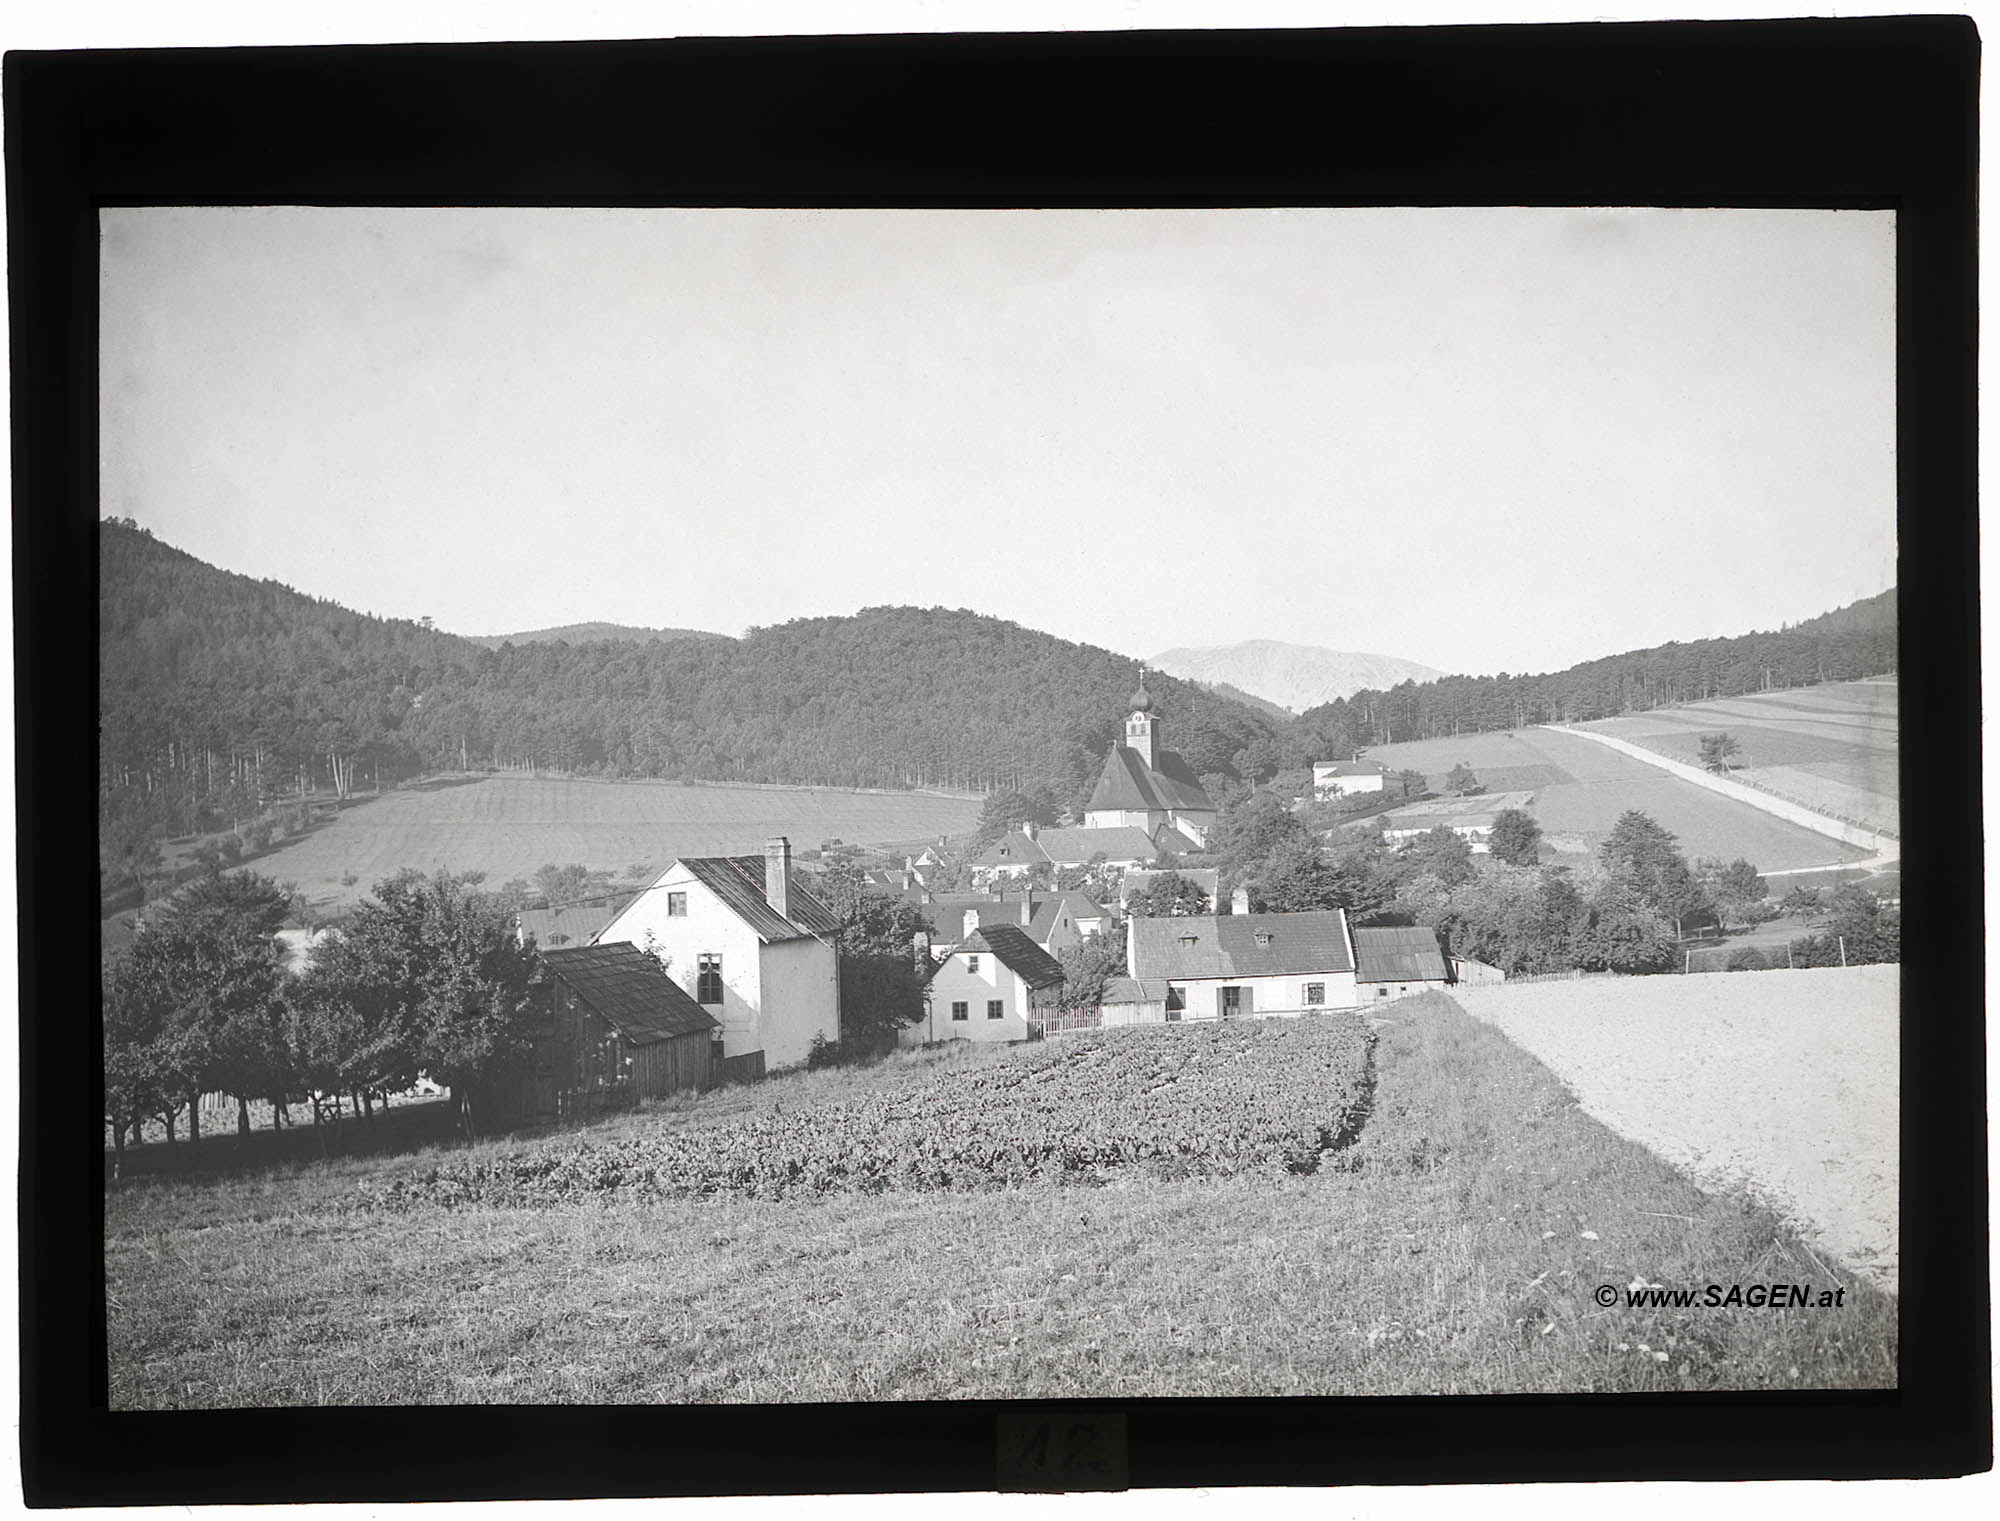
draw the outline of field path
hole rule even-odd
[[[1822,1248],[1895,1293],[1898,1269],[1899,967],[1889,965],[1454,988],[1450,996],[1468,1013],[1490,1023],[1558,1073],[1592,1116],[1684,1169],[1706,1188],[1743,1186],[1784,1215]]]
[[[1868,862],[1858,863],[1873,868],[1895,863],[1901,847],[1894,837],[1840,821],[1760,790],[1673,759],[1623,739],[1582,728],[1560,725],[1545,725],[1554,731],[1593,741],[1701,787],[1818,833],[1875,852]]]

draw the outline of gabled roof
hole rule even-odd
[[[1160,853],[1159,846],[1145,830],[1132,826],[1106,828],[1055,828],[1042,830],[1036,839],[1049,859],[1059,865],[1087,865],[1095,855],[1102,853],[1109,860],[1152,860]]]
[[[1039,943],[1046,942],[1062,917],[1068,917],[1073,928],[1078,927],[1077,921],[1088,919],[1103,919],[1105,910],[1081,893],[1065,892],[1041,902],[1036,908],[1032,919],[1027,927],[1030,937]]]
[[[1132,972],[1147,978],[1195,979],[1223,977],[1345,972],[1353,969],[1341,910],[1294,913],[1148,918],[1132,918]]]
[[[1051,859],[1036,840],[1017,830],[1001,836],[968,863],[972,868],[1047,864]]]
[[[1354,934],[1357,959],[1357,982],[1417,981],[1447,981],[1449,976],[1434,930],[1418,926],[1412,927],[1356,928]]]
[[[1059,963],[1044,951],[1018,926],[993,925],[982,928],[954,948],[952,955],[987,952],[1017,974],[1030,988],[1041,989],[1058,985],[1064,981],[1064,974]]]
[[[718,1022],[672,979],[658,961],[632,944],[620,942],[603,945],[553,949],[540,953],[543,966],[633,1044],[646,1044],[680,1035],[710,1032]]]
[[[1177,809],[1194,812],[1216,812],[1215,806],[1186,762],[1176,752],[1158,751],[1158,767],[1148,767],[1140,753],[1123,743],[1113,745],[1085,811]]]
[[[539,947],[554,948],[566,945],[589,945],[633,900],[634,894],[625,894],[617,897],[544,909],[523,910],[516,916],[521,935],[533,938]]]
[[[834,915],[793,876],[789,897],[789,918],[780,915],[770,907],[765,897],[765,859],[761,856],[682,858],[676,863],[711,890],[767,943],[838,932],[839,924]]]

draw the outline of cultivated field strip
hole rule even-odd
[[[1745,1185],[1848,1265],[1894,1292],[1898,1264],[1899,968],[1889,965],[1703,976],[1606,979],[1518,988],[1502,985],[1457,988],[1451,996],[1464,1010],[1496,1026],[1567,1081],[1589,1113],[1715,1188]]]

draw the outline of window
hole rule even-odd
[[[1000,1000],[988,1000],[986,1008],[988,1020],[997,1020],[1004,1018],[1004,1003]]]
[[[1255,943],[1260,947],[1266,947],[1271,944],[1272,936],[1269,931],[1256,931],[1254,935]]]
[[[1377,998],[1387,998],[1389,995],[1389,989],[1385,986],[1377,987]]]
[[[967,956],[967,970],[969,974],[978,975],[980,970],[980,955],[972,954]]]
[[[1241,988],[1237,986],[1225,986],[1219,989],[1219,1013],[1224,1019],[1234,1017],[1239,1013],[1241,1005]]]
[[[1318,982],[1309,982],[1304,984],[1302,1003],[1307,1006],[1318,1006],[1325,1004],[1325,984]]]
[[[1165,1007],[1165,1017],[1168,1022],[1181,1022],[1185,1007],[1185,989],[1170,986],[1167,992]]]
[[[951,1006],[951,1020],[956,1021],[966,1021],[969,1017],[969,1003],[965,1001],[954,1001]]]
[[[683,891],[667,893],[667,912],[669,917],[687,917],[687,894]]]
[[[723,1003],[723,989],[720,954],[702,953],[698,957],[697,1001],[703,1004],[719,1005]]]

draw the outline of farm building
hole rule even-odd
[[[805,1061],[815,1036],[837,1042],[840,1032],[838,964],[832,938],[839,926],[831,912],[794,879],[789,841],[781,837],[767,842],[764,856],[682,858],[673,862],[598,934],[597,945],[619,942],[642,946],[663,959],[673,979],[719,1022],[730,1077],[749,1076]]]
[[[900,1040],[905,1045],[952,1039],[988,1042],[1025,1040],[1057,1006],[1064,975],[1059,964],[1031,940],[1025,930],[1015,925],[997,924],[976,930],[950,952],[931,974],[926,1019],[903,1030]]]
[[[1129,975],[1141,983],[1164,982],[1167,986],[1164,1014],[1166,1022],[1296,1015],[1357,1006],[1355,946],[1343,911],[1325,911],[1127,919],[1127,966]]]
[[[1533,792],[1520,791],[1483,795],[1426,799],[1397,809],[1381,817],[1384,843],[1396,848],[1439,826],[1447,827],[1467,841],[1473,854],[1487,853],[1496,815],[1507,809],[1528,810],[1533,803]]]
[[[1037,842],[1035,825],[1028,825],[1004,835],[990,844],[967,864],[974,881],[982,885],[1005,879],[1024,876],[1039,866],[1053,866],[1050,858]]]
[[[720,1074],[712,1053],[718,1022],[677,985],[654,958],[626,943],[543,951],[525,1027],[529,1054],[474,1085],[473,1110],[488,1124],[566,1118],[594,1104],[615,1104],[708,1086]]]
[[[1168,1022],[1169,985],[1163,980],[1141,980],[1123,976],[1107,978],[1099,1003],[1099,1024],[1104,1027]],[[1181,1016],[1178,1005],[1171,1018],[1177,1022]]]
[[[1131,699],[1122,743],[1112,745],[1084,813],[1087,830],[1134,829],[1156,843],[1174,836],[1179,851],[1200,850],[1217,818],[1217,809],[1183,757],[1162,747],[1162,723],[1145,688],[1142,667],[1138,687]]]
[[[531,940],[543,950],[573,945],[589,946],[631,901],[631,894],[617,896],[537,910],[522,910],[516,916],[517,937],[524,946]]]
[[[1394,999],[1444,987],[1452,980],[1434,930],[1423,926],[1357,929],[1353,930],[1357,964],[1356,979],[1358,996],[1363,1003]]]
[[[1507,980],[1503,969],[1475,959],[1455,956],[1449,958],[1453,983],[1471,985],[1498,983]]]
[[[1344,762],[1313,762],[1313,796],[1322,799],[1366,793],[1379,794],[1385,790],[1387,779],[1386,770],[1378,765],[1353,760]]]

